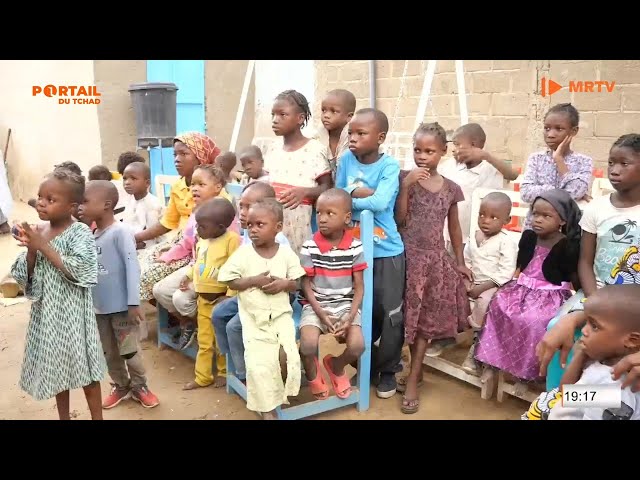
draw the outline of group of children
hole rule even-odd
[[[256,146],[222,154],[210,137],[192,132],[175,138],[175,166],[181,178],[172,187],[169,204],[163,214],[133,215],[134,205],[146,213],[149,182],[148,168],[135,161],[122,169],[125,191],[134,198],[126,203],[122,225],[113,218],[119,195],[116,187],[99,168],[91,173],[105,178],[84,184],[77,174],[59,167],[41,184],[36,207],[46,226],[17,225],[13,235],[28,249],[16,260],[11,273],[34,301],[20,386],[37,398],[56,397],[61,418],[68,418],[68,389],[84,387],[93,418],[101,418],[96,387],[104,374],[104,358],[114,385],[110,398],[111,407],[130,396],[148,406],[158,400],[147,388],[135,330],[141,315],[141,299],[161,303],[181,324],[179,344],[184,349],[198,338],[195,378],[184,389],[224,385],[227,365],[223,354],[230,354],[236,375],[247,384],[247,407],[269,419],[300,390],[301,362],[312,394],[321,401],[330,395],[317,356],[320,334],[331,334],[347,345],[340,357],[324,356],[322,363],[337,397],[348,398],[352,387],[344,367],[355,366],[365,347],[362,332],[363,270],[373,267],[372,364],[371,380],[382,399],[403,391],[402,412],[418,412],[423,355],[436,356],[469,326],[479,331],[463,367],[487,380],[500,369],[525,382],[541,378],[541,356],[548,323],[581,285],[589,307],[571,317],[574,327],[586,319],[584,349],[572,361],[574,380],[580,378],[586,357],[602,362],[640,350],[640,329],[627,301],[606,309],[595,290],[605,284],[640,283],[636,228],[640,209],[640,135],[625,135],[614,144],[609,161],[609,178],[617,192],[588,205],[583,215],[575,201],[586,201],[593,160],[569,149],[579,125],[578,111],[570,104],[555,105],[545,116],[544,136],[548,149],[529,158],[520,193],[532,207],[518,245],[503,228],[510,222],[511,199],[495,191],[481,201],[477,226],[470,217],[472,191],[476,188],[502,188],[503,179],[516,179],[512,168],[483,149],[487,138],[479,124],[462,125],[452,137],[454,163],[439,165],[449,142],[441,124],[421,124],[413,138],[414,169],[401,171],[398,161],[380,150],[389,129],[387,115],[374,108],[357,109],[354,95],[346,90],[332,90],[322,102],[323,134],[317,139],[306,138],[301,131],[312,115],[305,96],[289,89],[276,97],[272,110],[272,131],[283,140],[264,154]],[[360,236],[360,215],[365,209],[374,212],[373,266],[365,263]],[[411,346],[410,375],[397,382],[403,344]],[[608,279],[599,284],[619,243],[629,246]],[[235,181],[245,185],[236,210],[224,186]],[[297,344],[292,305],[297,295],[303,307]],[[71,317],[60,308],[62,298],[75,304],[83,318]],[[178,234],[151,247],[146,243],[176,229]],[[613,332],[609,336],[592,333],[606,323]],[[637,297],[638,291],[628,288],[612,295]],[[244,171],[241,177],[233,171],[239,157]],[[314,206],[318,231],[311,229]],[[80,361],[77,343],[87,350]],[[124,225],[138,221],[134,233]]]

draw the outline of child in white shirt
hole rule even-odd
[[[123,222],[131,228],[135,234],[157,223],[162,215],[163,208],[162,204],[158,198],[149,192],[150,182],[150,170],[149,166],[141,162],[135,162],[130,164],[124,169],[123,180],[124,188],[128,196],[127,202],[123,214]],[[138,243],[138,250],[150,247],[159,242],[160,238]]]
[[[472,284],[468,285],[468,294],[473,307],[472,313],[468,318],[469,324],[476,330],[480,330],[483,325],[486,312],[490,301],[497,289],[511,280],[515,274],[518,250],[518,246],[508,233],[503,230],[504,225],[509,224],[512,204],[511,200],[506,194],[499,192],[492,192],[485,196],[481,202],[478,217],[478,227],[467,243],[464,250],[465,265],[472,270],[474,280]],[[469,373],[479,375],[480,369],[474,358],[475,341],[461,367]]]
[[[478,188],[504,189],[504,179],[511,181],[517,179],[517,174],[507,162],[498,159],[484,149],[486,138],[486,134],[480,125],[475,123],[469,123],[458,128],[454,133],[452,141],[453,145],[453,157],[442,162],[438,169],[439,173],[459,185],[463,192],[464,201],[458,203],[458,212],[464,246],[469,242],[471,215],[471,204],[473,191]],[[444,234],[446,249],[450,251],[450,239],[448,235],[448,226],[445,222]]]

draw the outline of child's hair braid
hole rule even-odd
[[[193,170],[202,170],[207,172],[214,178],[224,187],[227,183],[226,175],[223,170],[219,167],[212,164],[200,164]]]
[[[545,115],[545,119],[549,114],[554,113],[563,113],[567,115],[569,119],[570,123],[572,127],[578,127],[579,123],[579,113],[577,109],[570,103],[560,103],[550,108]]]
[[[276,98],[276,100],[286,100],[296,105],[301,111],[304,115],[304,121],[302,127],[306,126],[308,122],[311,117],[311,113],[309,104],[305,96],[299,92],[295,90],[286,90],[279,94]]]
[[[619,137],[613,144],[612,148],[616,147],[625,148],[623,147],[631,148],[636,154],[640,154],[640,134],[630,133],[632,134],[626,134]]]
[[[443,146],[447,146],[447,137],[445,129],[437,122],[431,123],[421,123],[414,134],[413,138],[413,142],[415,142],[417,137],[422,134],[427,134],[433,136],[441,142]]]

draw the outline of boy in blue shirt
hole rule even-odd
[[[87,222],[95,222],[94,236],[97,250],[98,272],[98,283],[93,289],[93,301],[99,333],[110,377],[114,382],[111,392],[103,401],[102,408],[109,409],[114,407],[124,400],[132,398],[140,403],[143,407],[152,408],[159,404],[158,398],[148,389],[144,365],[138,340],[139,320],[145,321],[140,306],[139,290],[140,274],[134,235],[129,227],[115,220],[114,209],[118,202],[118,190],[112,182],[104,180],[89,181],[85,189],[84,202],[79,208],[80,220]]]
[[[395,373],[400,370],[401,353],[404,339],[403,304],[405,277],[404,246],[394,219],[394,207],[399,190],[399,177],[400,167],[398,161],[390,156],[379,152],[380,145],[384,142],[388,129],[388,120],[386,115],[378,109],[365,108],[357,111],[349,125],[349,149],[340,159],[336,176],[336,187],[344,189],[352,196],[353,202],[352,216],[355,223],[355,232],[358,236],[360,215],[364,209],[374,212],[374,246],[372,343],[380,339],[379,347],[372,346],[372,382],[377,385],[377,395],[381,398],[390,398],[395,394],[397,386]]]

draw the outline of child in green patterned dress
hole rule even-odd
[[[20,254],[11,267],[11,274],[32,301],[30,320],[27,330],[26,343],[19,387],[38,401],[55,397],[60,420],[70,420],[69,393],[71,389],[83,388],[92,419],[101,421],[102,413],[100,381],[106,376],[106,365],[100,340],[93,306],[91,289],[97,282],[97,253],[93,236],[88,226],[72,219],[72,213],[83,200],[84,182],[81,176],[67,170],[57,169],[40,184],[36,206],[40,220],[47,222],[37,225],[17,224],[12,228],[13,237],[28,250]]]

